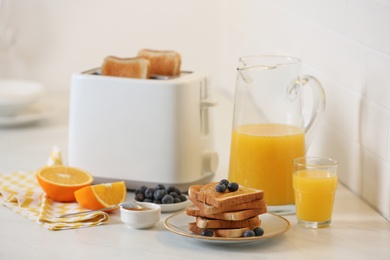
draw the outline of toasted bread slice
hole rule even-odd
[[[162,51],[146,49],[138,51],[138,56],[149,60],[151,65],[151,74],[169,76],[175,76],[180,74],[181,64],[181,56],[178,52],[174,51]]]
[[[261,209],[265,214],[267,211],[267,207],[265,202],[262,198],[262,200],[257,200],[228,207],[224,208],[217,208],[208,204],[197,201],[192,201],[199,209],[202,215],[203,214],[215,214],[228,212],[239,211],[249,209]]]
[[[148,79],[150,76],[150,64],[149,60],[142,58],[138,57],[132,58],[120,58],[112,56],[105,57],[105,59],[101,68],[102,75],[109,76],[127,77],[130,78]]]
[[[214,214],[227,212],[238,211],[249,209],[261,209],[265,212],[262,213],[267,213],[267,207],[266,203],[264,199],[259,200],[255,200],[250,202],[239,204],[232,206],[225,207],[219,208],[209,205],[203,202],[200,202],[196,200],[190,198],[194,205],[198,207],[202,215],[203,214]]]
[[[252,226],[250,227],[239,228],[227,229],[220,229],[216,228],[216,229],[207,228],[207,230],[212,230],[213,232],[213,237],[217,237],[234,238],[242,237],[245,231],[248,230],[252,230],[259,226]],[[206,229],[197,227],[195,222],[193,222],[188,224],[188,229],[192,232],[196,234],[201,235],[202,231]]]
[[[219,229],[226,228],[232,229],[235,228],[240,228],[256,226],[260,226],[261,222],[261,221],[258,216],[256,216],[251,218],[242,220],[235,221],[212,219],[201,217],[196,217],[196,223],[197,227],[202,228],[215,228]]]
[[[191,205],[186,208],[186,214],[190,216],[207,218],[214,219],[226,220],[235,221],[247,219],[267,212],[267,208],[265,203],[263,203],[264,207],[252,209],[246,209],[235,211],[225,212],[210,214],[204,213],[195,205]]]
[[[221,193],[217,192],[215,188],[218,182],[201,185],[194,185],[189,187],[189,196],[191,200],[195,199],[199,201],[218,208],[226,208],[237,205],[253,201],[263,199],[263,191],[257,189],[246,187],[240,185],[238,190],[233,192],[228,191]]]

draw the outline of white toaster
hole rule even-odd
[[[133,190],[143,185],[153,187],[158,184],[174,185],[180,189],[186,190],[190,185],[207,183],[212,179],[218,164],[218,156],[214,148],[212,117],[211,108],[216,103],[210,100],[209,92],[208,77],[202,74],[187,72],[182,72],[178,77],[156,77],[152,79],[133,79],[100,75],[99,68],[89,71],[72,75],[70,103],[68,156],[68,165],[89,171],[95,178],[95,182],[108,182],[124,180],[128,189]]]

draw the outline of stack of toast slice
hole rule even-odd
[[[233,192],[227,191],[222,193],[216,191],[215,187],[219,183],[215,182],[204,185],[194,185],[189,188],[189,198],[194,203],[186,208],[186,214],[195,217],[195,221],[190,223],[188,227],[191,232],[199,235],[206,231],[211,231],[214,237],[229,237],[231,238],[242,237],[245,231],[254,229],[261,226],[261,219],[257,216],[267,212],[267,206],[263,196],[263,191],[243,186],[239,186],[238,190]]]

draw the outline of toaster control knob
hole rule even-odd
[[[217,169],[219,160],[218,155],[216,152],[212,151],[205,151],[203,157],[203,172],[215,172]]]

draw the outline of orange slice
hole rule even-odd
[[[92,175],[82,170],[75,168],[59,165],[53,166],[47,166],[40,169],[36,172],[36,177],[39,184],[47,195],[47,196],[56,201],[63,202],[72,202],[76,201],[74,194],[75,191],[84,187],[92,185],[93,179]]]
[[[120,203],[125,201],[127,193],[125,182],[121,180],[121,182],[106,183],[89,186],[80,189],[75,192],[75,196],[77,201],[82,207],[87,208],[93,210],[110,207],[114,206]]]

